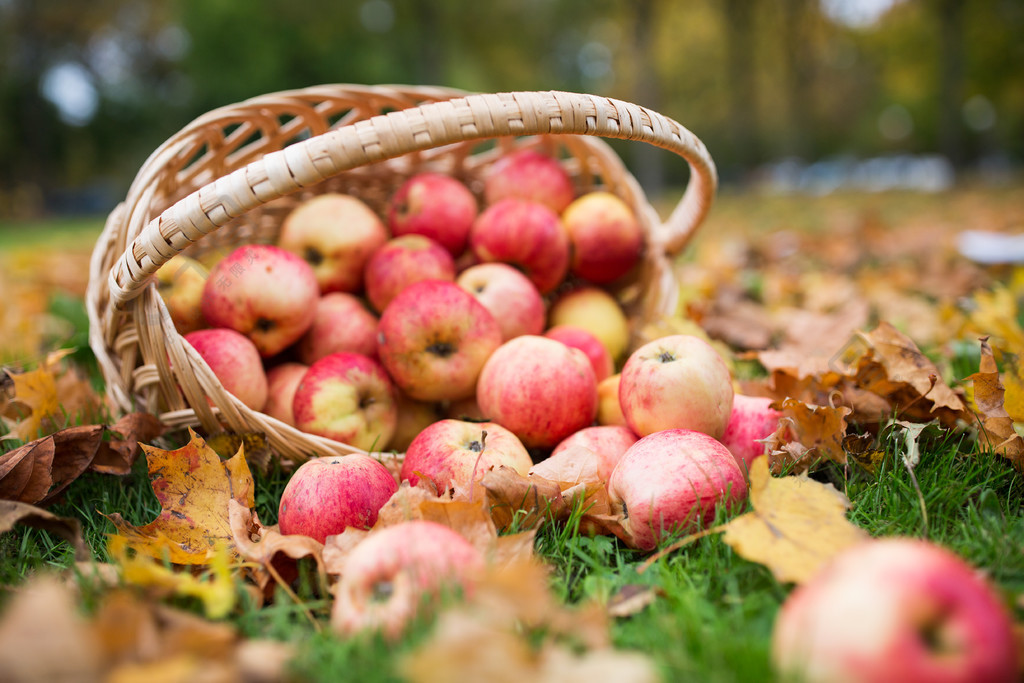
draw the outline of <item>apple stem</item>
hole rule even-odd
[[[470,445],[471,450],[478,451],[478,455],[473,468],[470,480],[470,502],[474,501],[473,500],[476,478],[476,473],[479,466],[485,450],[487,431],[485,430],[481,430],[480,440],[474,440]],[[477,449],[477,444],[480,447]]]

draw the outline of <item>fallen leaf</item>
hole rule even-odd
[[[229,521],[235,546],[239,555],[243,560],[256,565],[251,570],[253,580],[265,598],[271,597],[276,586],[290,584],[298,575],[298,560],[309,557],[316,562],[319,572],[323,576],[322,583],[326,584],[326,570],[323,557],[324,545],[315,539],[299,534],[283,535],[276,525],[268,527],[262,525],[254,511],[233,499],[229,503]]]
[[[841,551],[868,538],[866,531],[847,521],[846,513],[850,506],[849,500],[833,487],[802,476],[773,477],[764,458],[754,460],[750,470],[750,500],[753,510],[724,524],[723,540],[744,558],[767,566],[778,581],[802,583],[812,577],[822,565]]]
[[[235,605],[236,589],[230,565],[232,556],[226,543],[222,543],[215,551],[209,561],[210,570],[201,575],[174,570],[153,556],[129,552],[127,538],[113,533],[108,540],[108,552],[113,562],[118,568],[122,579],[126,584],[150,591],[158,599],[174,596],[197,598],[203,605],[206,616],[211,619],[220,619],[226,616]]]
[[[846,417],[853,411],[847,406],[832,406],[810,405],[794,398],[788,398],[780,402],[772,403],[773,407],[783,413],[779,428],[765,440],[768,452],[768,460],[774,473],[786,471],[796,473],[805,471],[820,461],[830,461],[846,465],[847,458],[843,443],[847,429]]]
[[[168,451],[146,445],[142,446],[147,458],[152,487],[162,509],[156,520],[142,527],[136,527],[128,523],[117,513],[106,515],[128,541],[128,545],[136,551],[177,564],[206,564],[214,555],[218,542],[231,543],[233,537],[229,519],[228,501],[232,499],[249,508],[254,507],[254,484],[242,450],[224,462],[195,432],[189,430],[191,438],[188,444],[178,450]]]
[[[34,503],[44,498],[52,483],[50,472],[55,451],[52,438],[44,437],[0,456],[0,499]]]
[[[141,449],[140,442],[148,442],[164,433],[165,427],[155,415],[142,412],[127,413],[107,429],[113,433],[112,438],[102,443],[90,468],[100,473],[122,475],[129,473]]]
[[[70,353],[70,349],[50,353],[38,368],[20,373],[8,374],[12,388],[12,396],[4,407],[3,414],[10,433],[3,438],[16,438],[26,442],[34,439],[44,428],[44,423],[58,413],[60,406],[57,394],[55,372],[62,358]]]
[[[223,458],[228,458],[244,448],[245,457],[251,467],[262,473],[267,473],[272,457],[272,452],[266,434],[261,432],[239,432],[222,431],[205,436],[206,444]]]
[[[869,332],[858,334],[868,346],[868,350],[858,361],[857,371],[853,381],[860,388],[888,399],[893,404],[895,412],[900,418],[927,421],[937,417],[946,425],[966,416],[966,406],[962,398],[941,379],[941,373],[932,361],[925,356],[911,339],[885,321]]]
[[[78,610],[73,589],[55,576],[43,573],[30,578],[24,586],[13,594],[0,619],[0,674],[3,680],[21,683],[48,683],[52,681],[100,681],[104,662],[98,636]]]
[[[535,562],[489,571],[481,580],[471,598],[441,613],[429,638],[404,657],[400,665],[400,674],[414,683],[445,683],[452,680],[476,680],[514,683],[523,680],[558,683],[568,680],[605,681],[645,683],[660,680],[652,661],[640,653],[613,649],[610,644],[608,616],[603,607],[595,602],[567,607],[551,594],[547,569]]]
[[[992,349],[988,342],[988,337],[980,339],[981,353],[979,371],[965,379],[974,383],[974,400],[980,413],[978,420],[983,431],[983,438],[993,451],[1009,459],[1018,470],[1024,471],[1024,438],[1014,430],[1013,420],[1004,407],[1004,390]]]
[[[0,534],[10,531],[16,523],[29,526],[53,533],[65,539],[74,548],[76,561],[86,561],[91,559],[92,555],[81,534],[81,526],[78,519],[67,517],[60,517],[42,509],[26,503],[8,500],[0,500]]]

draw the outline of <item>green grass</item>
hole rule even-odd
[[[103,228],[105,217],[84,216],[78,217],[49,218],[30,221],[0,221],[0,251],[46,247],[58,247],[63,250],[78,249],[90,249],[96,242]]]
[[[645,572],[639,570],[647,555],[628,549],[612,537],[589,537],[579,534],[573,517],[566,525],[544,525],[537,536],[536,549],[553,566],[552,587],[556,595],[570,603],[590,599],[607,599],[626,586],[651,586],[659,592],[654,603],[636,614],[613,622],[615,645],[651,653],[666,681],[770,681],[769,645],[773,619],[791,587],[779,584],[765,567],[743,560],[716,535],[703,538],[658,560]],[[976,451],[974,442],[956,432],[926,440],[915,475],[926,505],[927,538],[946,546],[986,572],[1006,596],[1024,594],[1024,480],[1001,458]],[[311,572],[295,588],[305,603],[297,605],[285,599],[259,609],[244,601],[230,619],[246,636],[275,638],[296,643],[299,655],[293,666],[303,681],[334,680],[339,670],[360,681],[397,681],[398,654],[409,650],[429,633],[430,622],[417,623],[411,635],[395,646],[374,635],[345,640],[312,629],[305,612],[310,610],[325,628],[330,603],[317,590]],[[846,492],[852,501],[851,520],[875,536],[925,535],[925,517],[914,483],[898,455],[897,441],[885,442],[888,454],[878,472],[872,474],[856,466],[825,468],[814,475]],[[97,511],[119,511],[132,523],[145,524],[159,512],[141,460],[129,476],[122,478],[89,474],[73,484],[53,512],[79,518],[97,560],[106,560],[104,537],[114,529]],[[0,584],[18,584],[31,572],[68,567],[73,559],[67,544],[35,529],[19,528],[0,537]],[[267,524],[276,520],[276,500],[287,481],[287,473],[275,470],[257,477],[257,512]]]

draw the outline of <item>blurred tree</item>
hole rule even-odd
[[[791,155],[810,160],[836,155],[942,151],[966,167],[995,155],[1019,163],[1024,156],[1024,8],[1022,0],[899,0],[876,23],[850,26],[830,17],[820,0],[634,0],[494,0],[484,3],[467,0],[357,0],[335,3],[253,0],[0,0],[0,215],[50,204],[60,189],[109,181],[119,197],[149,152],[189,120],[210,109],[262,93],[330,82],[442,84],[477,91],[565,89],[599,93],[633,101],[676,118],[704,140],[728,182],[765,162]],[[651,193],[686,179],[686,164],[646,145],[613,144]]]

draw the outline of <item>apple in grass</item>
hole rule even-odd
[[[925,540],[894,537],[867,541],[841,553],[809,581],[793,590],[777,615],[772,636],[772,661],[779,675],[813,683],[850,683],[887,681],[961,683],[1019,681],[1018,648],[1010,615],[996,592],[969,564],[951,551]]]
[[[471,295],[453,282],[433,280],[426,280],[411,285],[396,296],[382,313],[378,327],[378,353],[382,363],[399,388],[411,398],[422,401],[458,400],[474,395],[477,379],[486,361],[501,342],[501,332],[492,315]]]
[[[667,429],[689,429],[706,433],[718,440],[722,437],[729,422],[733,399],[733,387],[730,371],[715,349],[702,339],[691,335],[670,335],[646,343],[631,354],[622,369],[619,388],[620,406],[628,426],[641,437]]]
[[[412,234],[422,235],[437,241],[454,257],[459,257],[466,249],[469,232],[478,213],[478,205],[475,197],[465,184],[451,176],[439,173],[424,172],[413,176],[401,184],[389,200],[387,211],[388,224],[393,236]]]
[[[558,215],[545,205],[522,199],[508,198],[491,205],[479,215],[473,225],[469,238],[471,251],[480,262],[503,262],[520,269],[542,294],[550,293],[563,281],[568,272],[570,255],[569,237]]]
[[[596,380],[600,382],[613,374],[614,366],[610,353],[601,341],[589,331],[582,328],[570,325],[560,325],[550,328],[544,332],[544,336],[561,342],[571,347],[581,350],[588,358],[594,370]]]
[[[766,439],[779,428],[779,421],[784,414],[772,407],[773,402],[772,398],[734,394],[729,420],[720,440],[733,454],[742,470],[748,471],[753,459],[765,454],[765,447],[761,440]]]
[[[572,246],[571,272],[581,278],[600,284],[610,283],[625,275],[640,262],[644,241],[643,230],[632,209],[619,197],[609,192],[595,191],[584,194],[573,201],[562,214],[563,223],[569,235]]]
[[[713,520],[717,505],[736,506],[747,498],[747,482],[731,453],[719,442],[705,433],[682,429],[668,429],[639,438],[621,457],[607,482],[613,513],[623,514],[623,526],[629,535],[631,546],[649,551],[670,535],[692,531]]]
[[[383,367],[373,359],[361,354],[339,352],[324,357],[311,365],[296,389],[293,401],[294,424],[300,430],[328,438],[365,450],[385,448],[395,431],[397,419],[397,409],[395,388]]]
[[[389,239],[388,229],[372,209],[356,197],[337,193],[326,193],[303,201],[284,218],[278,238],[278,245],[306,260],[312,268],[321,293],[337,291],[358,292],[362,290],[364,268],[371,255]]]
[[[456,283],[475,297],[493,315],[501,330],[503,341],[525,334],[539,335],[543,333],[546,322],[546,305],[536,286],[520,271],[505,263],[493,262],[473,265],[461,271],[456,279]]]
[[[554,456],[573,447],[582,446],[594,453],[597,458],[598,472],[603,481],[607,481],[619,460],[632,445],[637,442],[638,438],[628,427],[609,425],[605,426],[599,425],[584,428],[572,434],[558,444],[550,454]]]
[[[358,454],[312,458],[298,467],[291,476],[280,498],[278,518],[281,534],[299,534],[311,537],[323,543],[328,536],[339,534],[349,527],[369,530],[376,522],[379,511],[398,489],[398,484],[391,474],[381,463],[366,455]]]
[[[418,434],[407,449],[399,477],[416,487],[422,478],[431,482],[434,491],[441,495],[453,487],[468,489],[472,482],[481,478],[489,468],[504,465],[525,476],[534,463],[523,444],[511,431],[493,422],[471,422],[453,419],[443,419],[429,426]]]
[[[304,334],[313,322],[319,291],[314,274],[308,263],[290,252],[272,245],[255,244],[242,246],[234,250],[215,266],[205,284],[202,303],[203,316],[210,326],[234,329],[250,338],[264,358],[275,355],[294,343]]]
[[[591,425],[597,412],[597,384],[591,364],[584,353],[555,340],[541,336],[524,335],[505,342],[488,359],[480,375],[477,388],[477,401],[483,414],[511,431],[529,448],[550,449],[575,431]]]
[[[631,334],[629,322],[620,304],[608,291],[596,286],[584,285],[570,290],[558,296],[550,306],[548,326],[570,325],[588,330],[598,338],[606,347],[615,363],[624,357],[629,347]]]
[[[352,549],[341,568],[341,577],[333,588],[334,598],[331,619],[332,627],[341,634],[350,635],[365,630],[378,632],[390,639],[398,638],[413,618],[423,609],[433,609],[444,596],[471,593],[485,565],[483,554],[464,537],[449,527],[429,520],[410,520],[372,532]]]
[[[371,255],[364,272],[364,284],[368,300],[376,311],[381,312],[397,294],[413,283],[425,280],[439,280],[454,281],[456,272],[453,258],[445,248],[431,238],[416,234],[410,234],[392,238]]]
[[[562,213],[575,197],[575,189],[568,173],[555,157],[533,149],[521,149],[502,156],[489,168],[484,181],[484,197],[486,205],[493,205],[507,198],[524,199],[542,204],[557,214]]]
[[[346,292],[330,292],[319,297],[315,305],[314,319],[309,329],[297,343],[296,350],[299,360],[308,365],[332,353],[341,352],[358,353],[377,358],[376,340],[378,317],[368,309],[361,298]]]
[[[205,361],[226,391],[236,397],[245,405],[254,410],[261,410],[266,402],[268,393],[267,379],[259,352],[251,340],[238,332],[225,328],[210,328],[195,331],[185,335],[184,340],[192,346]]]
[[[167,307],[169,313],[177,331],[183,335],[207,326],[202,311],[202,298],[209,272],[207,268],[198,261],[182,254],[176,254],[156,272],[157,288]]]
[[[619,389],[621,374],[617,373],[602,380],[598,383],[598,405],[597,424],[602,425],[615,425],[626,426],[626,421],[621,409],[619,398]]]
[[[267,400],[261,412],[276,419],[294,427],[293,401],[295,392],[309,366],[302,363],[292,362],[284,362],[269,369],[266,374],[268,387],[267,392]]]

